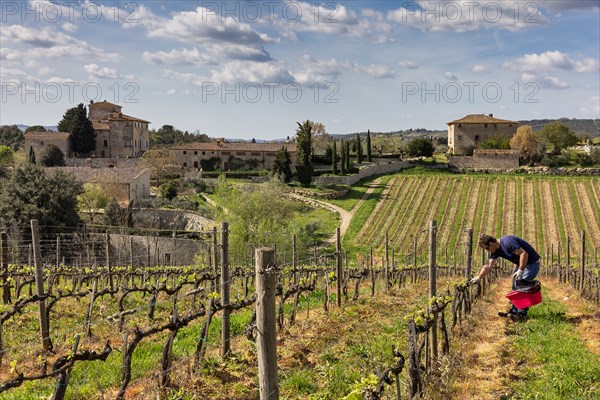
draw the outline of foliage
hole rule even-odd
[[[43,126],[39,125],[29,126],[25,131],[25,133],[32,132],[42,132],[46,131],[46,130]]]
[[[13,163],[14,159],[14,153],[12,149],[8,146],[0,145],[0,167],[7,166]]]
[[[187,143],[202,142],[210,142],[210,139],[207,135],[199,133],[190,133],[187,131],[184,132],[178,129],[176,129],[171,125],[164,125],[157,130],[149,130],[150,143],[150,147],[156,147]]]
[[[62,132],[70,132],[73,151],[78,154],[88,154],[93,152],[96,148],[96,134],[93,128],[92,124],[87,115],[87,111],[84,105],[81,103],[75,107],[68,109],[63,116],[63,118],[58,125],[58,130]]]
[[[0,146],[8,146],[14,151],[18,150],[24,141],[24,136],[22,131],[15,125],[5,125],[0,127]]]
[[[432,141],[428,139],[422,138],[417,138],[408,142],[406,146],[406,151],[409,157],[431,157],[434,151],[434,147]]]
[[[100,209],[105,208],[109,201],[108,196],[103,188],[96,184],[90,183],[83,183],[83,192],[77,196],[78,208],[80,212],[89,211],[91,216],[92,222],[93,224],[93,213]]]
[[[367,133],[366,145],[367,151],[367,160],[368,162],[372,162],[372,150],[371,137],[370,130],[368,130]]]
[[[110,226],[121,226],[121,209],[118,203],[115,198],[111,198],[106,205],[103,218],[103,224]]]
[[[296,142],[297,146],[296,163],[296,172],[299,182],[304,186],[310,185],[313,174],[313,169],[311,160],[312,150],[311,144],[312,142],[312,122],[307,120],[303,124],[297,123],[298,127],[296,132],[297,138]]]
[[[332,173],[335,175],[337,175],[338,171],[337,158],[337,146],[336,141],[333,141],[333,145],[331,154],[332,166]]]
[[[363,152],[362,143],[360,138],[360,134],[357,133],[356,141],[357,157],[357,161],[358,163],[362,163],[363,161]]]
[[[48,144],[45,148],[41,155],[40,164],[43,166],[48,167],[65,166],[65,156],[61,149],[57,146],[53,144]]]
[[[503,149],[505,150],[510,149],[510,138],[506,136],[500,135],[493,135],[481,142],[480,141],[479,147],[483,149]]]
[[[31,219],[37,219],[41,226],[47,226],[49,231],[65,227],[73,227],[78,225],[80,221],[77,211],[77,196],[83,192],[82,184],[74,180],[72,175],[58,172],[51,176],[46,176],[41,168],[34,165],[25,165],[14,170],[10,178],[0,184],[0,224],[6,226],[11,225],[28,226]]]
[[[569,129],[566,125],[561,122],[554,122],[544,126],[544,128],[538,132],[538,136],[547,143],[553,146],[553,154],[557,155],[560,154],[561,150],[574,145],[578,143],[579,140],[575,133]]]
[[[329,147],[332,140],[330,136],[327,132],[326,128],[322,122],[309,121],[311,125],[312,129],[312,138],[311,142],[313,154],[323,154],[327,149]]]
[[[272,170],[274,175],[286,183],[288,183],[291,179],[293,174],[291,168],[291,156],[284,145],[275,155]]]
[[[160,195],[170,201],[171,200],[172,200],[176,197],[178,193],[177,182],[173,180],[167,182],[160,186]]]
[[[345,141],[345,167],[347,173],[351,173],[352,171],[352,165],[350,157],[350,141]]]
[[[515,150],[518,150],[520,154],[520,158],[525,162],[529,162],[529,161],[534,159],[539,152],[539,143],[535,134],[531,126],[527,125],[523,125],[518,128],[516,133],[510,141],[510,147]]]
[[[218,170],[216,169],[220,167],[221,159],[218,157],[212,157],[208,159],[204,159],[200,160],[200,165],[203,171],[213,171]]]
[[[345,142],[343,139],[340,144],[340,165],[341,173],[342,175],[346,174],[347,170],[346,169],[346,149]]]
[[[30,146],[28,158],[28,164],[33,165],[37,164],[36,163],[36,159],[35,152],[33,148],[33,146]]]

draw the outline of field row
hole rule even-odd
[[[579,243],[582,230],[586,232],[587,247],[593,251],[600,246],[600,178],[492,176],[482,175],[420,175],[398,174],[391,179],[383,191],[375,208],[350,245],[360,247],[372,246],[377,253],[382,254],[386,232],[390,247],[399,255],[412,253],[416,238],[418,254],[427,251],[428,235],[426,230],[431,220],[436,220],[438,227],[437,239],[438,247],[451,254],[464,252],[467,228],[474,228],[475,243],[479,234],[486,233],[498,237],[511,234],[523,237],[539,250],[542,255],[553,245],[555,253],[559,242],[563,250],[568,237],[572,241],[571,254],[576,254],[580,247]]]

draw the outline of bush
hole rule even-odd
[[[177,183],[174,181],[170,181],[160,186],[160,195],[168,200],[173,200],[177,195]]]
[[[432,141],[428,139],[421,138],[417,138],[410,141],[406,146],[406,152],[409,157],[432,157],[434,152],[434,147]]]
[[[61,149],[57,146],[53,144],[49,144],[44,150],[41,157],[40,161],[41,165],[48,167],[65,166],[65,159],[64,154]]]

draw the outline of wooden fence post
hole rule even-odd
[[[472,267],[473,242],[473,228],[469,228],[467,231],[466,255],[466,262],[465,277],[466,279],[470,279]]]
[[[54,393],[52,400],[63,400],[66,393],[66,390],[71,371],[70,368],[65,371],[61,373],[57,376],[57,381]],[[79,333],[75,338],[74,344],[72,350],[72,356],[74,357],[77,352],[79,344],[80,338]]]
[[[55,266],[57,271],[60,265],[60,259],[61,247],[60,238],[57,234],[56,243],[56,251]]]
[[[222,222],[221,227],[221,302],[224,307],[222,311],[222,319],[221,336],[222,340],[221,347],[221,356],[226,357],[230,351],[230,311],[229,307],[230,299],[230,280],[228,260],[228,222]]]
[[[336,248],[337,268],[336,273],[337,277],[336,286],[337,303],[338,307],[341,307],[342,301],[341,299],[342,295],[342,253],[340,231],[340,227],[336,227]]]
[[[297,260],[297,256],[296,251],[297,251],[296,246],[296,234],[292,234],[292,258],[293,276],[293,280],[294,284],[298,284],[299,280],[296,261]]]
[[[11,294],[9,285],[8,280],[8,252],[7,239],[8,237],[7,232],[4,231],[0,233],[0,252],[1,256],[0,258],[2,278],[2,285],[3,291],[2,296],[4,305],[11,303]]]
[[[261,400],[275,400],[279,399],[279,392],[277,372],[276,324],[275,305],[276,274],[275,265],[275,255],[273,249],[264,248],[260,248],[255,250],[256,262],[255,271],[256,277],[255,281],[257,298],[256,303],[257,329],[257,353],[259,377],[259,391]]]
[[[436,266],[436,238],[437,228],[436,221],[432,220],[430,223],[429,234],[429,297],[430,299],[436,296],[436,277],[437,273]],[[433,364],[437,363],[438,355],[437,328],[437,314],[436,319],[431,328],[431,351],[432,349],[431,359]]]
[[[109,281],[110,290],[113,291],[114,289],[114,285],[112,273],[111,259],[110,244],[110,235],[108,231],[107,230],[105,235],[106,253],[106,264]]]
[[[384,275],[385,283],[385,292],[388,292],[389,286],[389,260],[388,239],[388,232],[386,232],[385,235],[385,271]]]
[[[582,293],[584,289],[585,271],[586,252],[585,239],[585,231],[581,230],[581,267],[580,278],[579,289]]]
[[[567,277],[565,282],[570,282],[570,246],[570,237],[567,237],[566,254],[566,273]]]
[[[39,306],[39,319],[42,338],[43,349],[46,351],[52,351],[52,343],[49,334],[49,326],[48,317],[46,309],[46,302],[44,296],[44,283],[43,268],[41,256],[39,226],[38,220],[33,220],[31,220],[31,227],[33,246],[33,250],[35,269],[35,279],[37,295],[40,298],[38,302]]]

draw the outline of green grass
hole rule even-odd
[[[361,180],[356,184],[350,187],[349,193],[342,199],[337,199],[329,200],[327,201],[342,208],[347,211],[351,211],[362,198],[367,191],[370,185],[376,178],[368,178],[370,179]]]
[[[588,351],[578,336],[572,321],[567,318],[565,306],[557,301],[545,298],[542,304],[531,309],[529,322],[518,326],[514,341],[518,359],[524,361],[524,370],[519,374],[521,379],[511,384],[515,394],[510,399],[536,399],[557,400],[566,399],[591,400],[600,398],[600,357]]]

